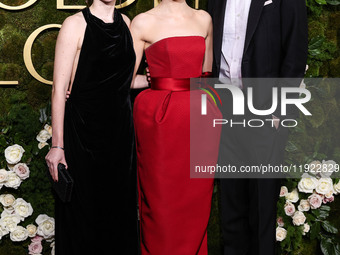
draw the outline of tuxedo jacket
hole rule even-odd
[[[306,8],[305,0],[275,0],[269,1],[265,4],[266,0],[252,0],[249,12],[241,70],[242,78],[300,78],[284,86],[299,86],[301,80],[304,76],[307,61],[308,47],[307,12]],[[213,47],[214,53],[213,70],[214,76],[218,77],[220,69],[224,23],[224,19],[227,0],[208,0],[208,11],[212,17],[213,21],[214,39]],[[262,88],[260,84],[254,84],[254,91],[257,90],[254,100],[259,108],[267,109],[271,107],[272,92],[267,85]],[[287,116],[297,117],[298,113],[294,107],[287,108]],[[280,104],[273,115],[281,117]],[[276,84],[276,87],[283,86]],[[244,84],[245,89],[248,84]]]

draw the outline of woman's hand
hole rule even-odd
[[[67,165],[65,158],[64,150],[63,150],[59,148],[51,148],[45,158],[47,164],[49,168],[49,171],[54,181],[58,181],[58,164],[61,163],[65,165],[66,169],[68,168]]]
[[[66,98],[65,100],[66,102],[69,97],[71,93],[72,92],[68,91],[66,93]]]

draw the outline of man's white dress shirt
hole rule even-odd
[[[242,83],[238,82],[242,77],[241,72],[241,68],[244,48],[247,26],[249,12],[251,0],[227,0],[225,16],[224,21],[224,28],[222,45],[222,49],[220,71],[219,78],[222,80],[227,79],[233,83],[237,86],[242,87]]]

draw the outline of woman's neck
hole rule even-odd
[[[92,5],[90,6],[90,10],[92,14],[101,19],[105,22],[113,22],[113,15],[116,2],[116,0],[109,1],[109,0],[104,1],[100,0],[94,0]]]
[[[176,14],[180,15],[183,13],[187,12],[190,8],[187,4],[185,0],[162,0],[158,6],[156,7],[163,11],[166,11],[167,13],[176,15]]]

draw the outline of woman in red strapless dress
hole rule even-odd
[[[137,70],[144,48],[149,67],[151,79],[151,88],[143,91],[137,97],[134,104],[134,120],[137,149],[137,165],[140,212],[141,247],[142,255],[204,255],[208,254],[207,243],[207,228],[210,212],[214,178],[206,179],[190,178],[190,170],[191,146],[205,143],[206,147],[200,146],[199,155],[206,158],[205,163],[216,166],[220,131],[212,127],[212,118],[221,118],[219,110],[210,100],[208,104],[208,117],[211,121],[204,121],[194,135],[191,131],[190,120],[198,124],[197,119],[191,117],[194,113],[200,117],[200,105],[193,109],[190,105],[191,93],[196,93],[200,99],[201,90],[190,92],[190,78],[202,76],[202,72],[211,71],[212,60],[211,29],[211,20],[207,13],[192,9],[183,1],[164,0],[157,7],[146,13],[140,14],[132,21],[131,30],[134,41],[137,60]],[[194,141],[199,131],[199,143]],[[171,15],[177,15],[175,21]]]

